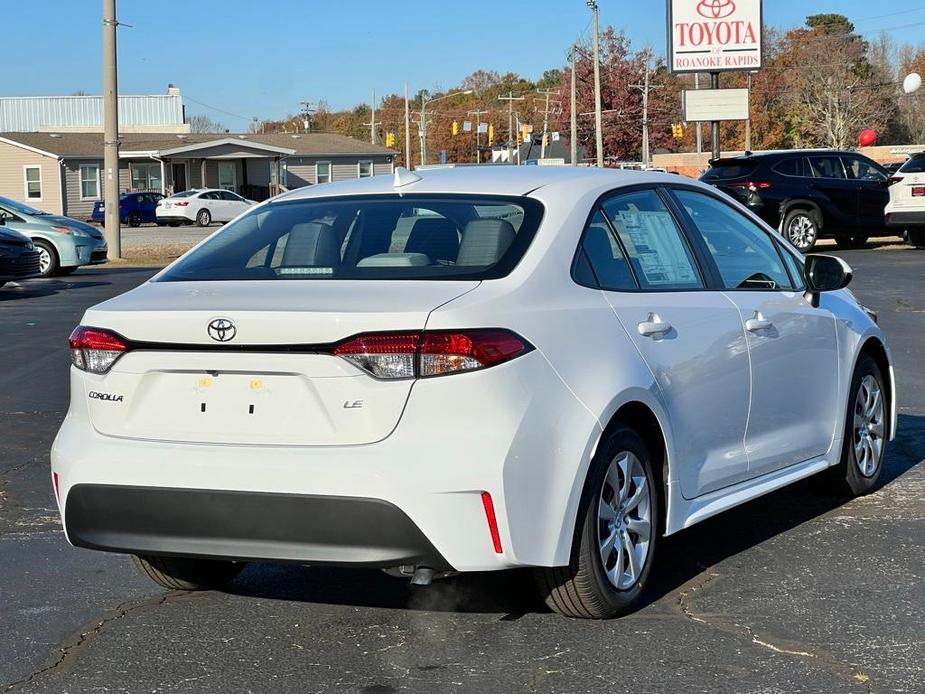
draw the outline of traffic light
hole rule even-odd
[[[387,132],[385,140],[386,147],[390,148],[395,146],[396,137],[394,132]]]
[[[683,123],[673,123],[672,126],[672,134],[673,138],[678,140],[683,139],[684,135],[684,128]]]
[[[493,144],[494,136],[494,129],[493,124],[489,124],[488,129],[488,144],[491,145]]]
[[[460,126],[458,121],[454,120],[452,123],[452,135],[456,137],[459,133]]]
[[[547,132],[543,134],[542,139],[542,143],[543,147],[548,147],[549,145],[550,140],[550,136],[548,132]]]

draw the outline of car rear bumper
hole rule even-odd
[[[925,211],[888,211],[885,216],[886,225],[890,227],[900,227],[925,225]]]
[[[82,486],[137,487],[159,499],[159,490],[194,490],[194,496],[228,493],[246,504],[240,508],[223,501],[212,509],[231,525],[231,538],[184,536],[160,528],[190,526],[188,533],[201,533],[198,512],[172,502],[162,512],[172,518],[141,514],[161,553],[192,555],[198,542],[203,555],[337,564],[406,563],[411,556],[443,557],[446,565],[461,571],[495,570],[523,566],[554,566],[568,563],[581,482],[601,425],[571,394],[537,350],[509,363],[478,372],[416,382],[396,429],[380,442],[358,445],[267,445],[176,443],[102,435],[90,422],[87,390],[106,390],[104,379],[71,369],[71,406],[52,447],[51,463],[58,482],[58,500],[68,538],[72,543],[119,551],[152,551],[152,545],[137,545],[138,531],[127,512],[113,515],[106,533],[127,536],[116,543],[87,537],[86,521],[72,519],[71,493]],[[366,510],[369,503],[399,508],[436,551],[419,542],[381,542],[358,553],[350,513],[373,518],[380,512],[383,524],[404,529],[399,535],[412,535],[395,513]],[[295,507],[312,511],[324,507],[335,510],[343,524],[344,539],[317,543],[312,527],[296,521]],[[279,544],[260,518],[264,511],[241,511],[270,505],[278,499],[282,503],[287,524],[307,538],[279,554]],[[503,551],[495,552],[481,493],[492,496]],[[255,540],[238,528],[245,518],[255,524]],[[247,548],[252,539],[259,547],[235,551],[228,548],[236,536]],[[107,403],[130,414],[133,403],[129,400]],[[377,531],[372,525],[365,530],[373,537]]]
[[[156,222],[168,222],[191,223],[194,221],[184,215],[180,214],[157,213],[156,218]]]
[[[74,546],[124,553],[181,556],[197,556],[250,561],[265,560],[374,567],[425,566],[444,571],[452,568],[405,513],[390,503],[378,499],[194,489],[78,484],[68,492],[66,510],[69,537]]]

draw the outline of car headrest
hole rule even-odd
[[[413,226],[404,248],[404,253],[423,253],[433,260],[456,261],[460,245],[458,232],[454,223],[447,219],[425,219],[418,219]]]
[[[469,222],[465,227],[456,262],[456,266],[489,266],[498,262],[509,248],[515,237],[515,232],[513,227],[508,221],[500,219],[482,219]]]
[[[283,254],[281,265],[287,267],[332,267],[340,264],[340,250],[336,233],[331,225],[319,222],[297,223],[290,230]]]

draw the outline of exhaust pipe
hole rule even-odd
[[[417,567],[414,572],[411,581],[411,585],[424,586],[429,586],[433,580],[434,574],[434,569],[427,567]]]

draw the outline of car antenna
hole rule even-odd
[[[393,187],[398,188],[420,181],[421,177],[414,173],[403,167],[395,167]]]

